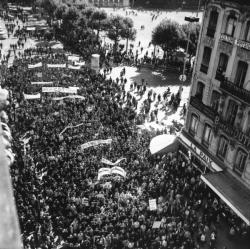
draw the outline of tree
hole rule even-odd
[[[136,38],[136,33],[137,33],[136,29],[132,28],[129,28],[125,30],[124,31],[123,37],[126,39],[126,52],[127,54],[128,46],[128,40],[134,41]]]
[[[64,14],[65,14],[68,8],[68,6],[64,4],[57,6],[56,10],[54,11],[54,15],[56,19],[62,19]]]
[[[97,10],[95,11],[94,11],[91,17],[92,21],[94,25],[93,26],[97,31],[97,37],[99,40],[99,33],[101,29],[101,22],[107,19],[107,13],[103,10]]]
[[[189,48],[187,53],[191,55],[189,56],[194,56],[196,52],[198,41],[200,29],[201,28],[199,23],[192,23],[188,24],[183,24],[181,27],[183,31],[184,35],[181,39],[180,42],[180,47],[181,47],[186,50],[189,33],[190,32]]]
[[[164,52],[168,52],[172,53],[173,52],[178,48],[180,40],[184,36],[183,31],[178,23],[167,19],[168,20],[164,20],[153,30],[152,35],[152,42],[154,45],[158,45],[162,48]]]
[[[118,44],[120,40],[125,38],[128,39],[133,39],[134,34],[135,36],[135,31],[133,31],[133,21],[132,19],[127,17],[125,18],[121,16],[117,15],[118,16],[111,16],[109,19],[108,23],[109,29],[108,27],[107,35],[109,38],[110,39],[114,41],[114,52],[118,51],[117,50]]]

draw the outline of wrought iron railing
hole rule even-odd
[[[242,100],[247,103],[250,103],[250,91],[247,90],[238,86],[234,83],[226,79],[224,79],[223,81],[222,79],[220,86],[221,90],[223,90],[229,93],[234,96],[235,96],[241,100]]]
[[[216,115],[217,117],[217,112],[211,107],[204,104],[203,103],[201,99],[196,96],[192,96],[190,100],[190,104],[195,108],[205,115],[213,121],[215,121]]]

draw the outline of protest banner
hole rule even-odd
[[[41,81],[37,82],[31,82],[31,85],[50,85],[54,83],[52,81],[46,82]]]
[[[158,210],[157,209],[156,199],[152,199],[150,200],[149,201],[149,207],[150,211]]]
[[[78,55],[68,55],[68,60],[71,61],[75,62],[79,62],[80,58]]]
[[[118,174],[124,177],[126,177],[126,173],[124,169],[120,167],[116,166],[115,166],[111,168],[111,174]]]
[[[155,229],[156,229],[160,228],[161,224],[161,221],[154,221],[152,228]]]
[[[115,166],[111,168],[102,168],[98,170],[98,178],[96,179],[100,180],[101,178],[102,177],[106,175],[118,174],[119,175],[123,177],[126,177],[126,173],[125,170],[120,167]]]
[[[123,158],[119,159],[115,162],[114,163],[104,158],[103,159],[102,157],[101,162],[108,165],[114,166],[120,163],[121,161],[126,159],[127,158]]]
[[[26,100],[35,99],[40,99],[41,95],[40,93],[36,94],[27,94],[23,93],[24,97]]]
[[[66,68],[66,64],[47,64],[47,67],[50,68]]]
[[[65,127],[59,135],[59,136],[63,134],[61,133],[64,133],[67,129],[79,127],[83,125],[84,125],[84,123],[80,123],[80,124],[73,126],[69,126]]]
[[[69,70],[70,69],[79,70],[81,69],[81,66],[80,65],[76,66],[68,65]]]
[[[42,67],[42,62],[41,62],[34,64],[30,64],[28,65],[28,69],[32,69],[40,67]]]
[[[111,144],[112,140],[113,139],[108,139],[104,140],[95,140],[85,143],[81,145],[81,150],[83,150],[87,148],[100,145],[105,144]]]
[[[98,170],[98,175],[97,179],[100,180],[101,178],[102,177],[106,175],[111,175],[111,169],[109,168],[102,168]]]
[[[68,93],[73,94],[77,93],[77,89],[73,88],[57,87],[42,87],[42,92],[45,93]]]
[[[75,65],[78,66],[84,66],[85,64],[85,62],[75,62]]]
[[[73,99],[80,99],[84,100],[85,98],[85,97],[78,95],[67,95],[69,96],[59,97],[52,98],[52,100],[59,101],[57,100],[70,99],[68,98]]]

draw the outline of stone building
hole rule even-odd
[[[190,97],[185,126],[180,137],[182,151],[202,173],[201,179],[244,220],[250,226],[250,158],[249,154],[250,150],[250,0],[210,0],[206,1],[202,26],[197,54],[197,59],[193,75]]]

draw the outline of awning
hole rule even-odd
[[[178,141],[176,135],[163,134],[155,137],[151,140],[149,148],[151,153],[151,154],[162,153],[167,153],[172,152],[177,150],[178,146]]]
[[[210,173],[201,176],[201,178],[205,184],[211,188],[233,211],[244,221],[245,221],[248,226],[250,225],[250,190],[239,181],[235,178],[229,173],[225,171],[225,172]]]

